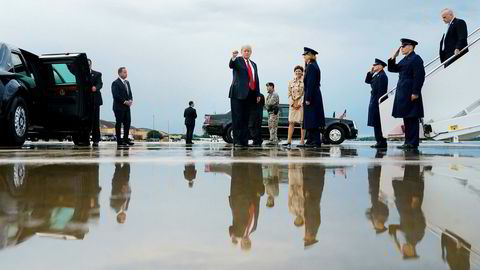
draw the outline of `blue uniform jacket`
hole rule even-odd
[[[374,76],[372,72],[368,72],[365,80],[366,83],[371,85],[371,95],[368,112],[368,121],[367,125],[373,127],[381,125],[379,106],[378,102],[379,98],[386,94],[388,89],[388,78],[385,72],[383,70]]]
[[[397,64],[395,63],[395,59],[388,59],[388,71],[395,73],[399,73],[399,79],[397,85],[392,114],[393,117],[398,118],[422,118],[424,115],[424,111],[421,91],[425,80],[425,73],[424,64],[422,58],[414,52],[413,52],[406,56]],[[419,95],[418,99],[411,101],[412,94]]]

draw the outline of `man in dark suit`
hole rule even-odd
[[[117,146],[129,146],[135,144],[128,139],[131,120],[131,115],[130,108],[133,103],[133,98],[132,93],[129,82],[127,79],[128,75],[127,69],[124,67],[119,67],[118,72],[119,78],[113,82],[111,87],[112,91],[113,101],[113,109],[115,116],[116,120],[115,131],[116,129]],[[121,129],[123,123],[124,136],[122,141],[121,137]]]
[[[249,112],[255,109],[251,107],[255,107],[260,101],[259,79],[257,66],[250,58],[252,51],[251,46],[246,45],[241,48],[242,57],[238,57],[238,51],[233,51],[232,56],[229,63],[229,67],[233,70],[233,80],[229,92],[229,96],[231,103],[231,108],[233,131],[233,137],[234,146],[248,147],[249,132],[248,128],[249,120]]]
[[[316,55],[318,54],[315,50],[305,47],[303,55],[306,63],[304,82],[304,100],[303,104],[304,108],[304,127],[307,131],[307,141],[305,145],[299,145],[299,147],[317,148],[321,146],[320,129],[325,127],[325,120],[322,95],[320,89],[320,85],[321,75],[319,67],[316,61]]]
[[[464,20],[456,18],[453,11],[450,9],[445,9],[441,11],[441,16],[444,22],[448,25],[446,31],[442,37],[440,43],[440,47],[439,51],[440,57],[441,62],[443,63],[451,57],[455,55],[456,56],[446,63],[445,64],[445,68],[463,55],[468,52],[469,49],[461,50],[468,46],[467,39],[468,35],[467,26]]]
[[[103,101],[102,96],[100,91],[103,86],[102,78],[102,74],[92,69],[92,60],[88,59],[91,75],[92,88],[93,96],[93,107],[92,130],[92,135],[93,147],[97,147],[100,140],[100,106],[103,105]]]
[[[374,128],[375,139],[377,143],[371,147],[373,148],[387,148],[387,142],[382,133],[381,123],[380,116],[378,99],[387,93],[388,83],[388,78],[384,71],[384,67],[388,64],[376,58],[374,63],[371,69],[367,74],[365,81],[366,83],[371,85],[371,96],[369,105],[368,116],[368,125]]]
[[[186,143],[189,144],[193,144],[193,134],[195,126],[195,120],[197,117],[196,111],[194,108],[194,103],[195,102],[191,101],[189,103],[189,107],[185,109],[184,114],[185,121],[185,125],[187,129],[186,138]]]
[[[388,60],[388,71],[395,73],[399,73],[399,77],[393,107],[392,116],[396,118],[403,118],[404,124],[405,144],[398,148],[408,150],[415,150],[419,147],[420,118],[424,117],[424,112],[421,92],[425,78],[425,70],[422,58],[413,51],[419,42],[405,38],[401,40],[402,46],[395,51],[394,55]],[[397,65],[396,58],[400,52],[400,49],[404,57]]]

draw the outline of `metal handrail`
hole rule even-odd
[[[379,104],[388,99],[387,97],[392,93],[396,91],[396,87],[394,88],[383,95],[379,98]],[[475,44],[480,38],[477,38],[474,42],[470,43],[463,49],[462,49],[460,53],[467,49],[471,47],[471,45]],[[441,63],[439,66],[435,67],[432,71],[428,73],[425,77],[427,77],[435,71],[437,70],[445,64]],[[435,62],[441,57],[437,56],[434,60],[430,61],[427,65],[424,66],[425,68],[429,66]],[[468,38],[474,35],[478,32],[480,32],[480,27],[476,29],[476,30],[469,34],[467,38]],[[444,63],[458,56],[456,55],[454,55],[452,56],[444,62]]]

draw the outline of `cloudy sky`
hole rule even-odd
[[[273,80],[282,103],[287,101],[287,83],[293,76],[293,66],[302,63],[302,50],[305,45],[320,51],[318,60],[322,73],[322,90],[327,117],[347,108],[349,118],[356,121],[362,136],[373,132],[365,126],[370,88],[364,82],[365,74],[375,57],[387,59],[399,44],[399,38],[408,37],[421,42],[416,51],[426,62],[437,56],[439,41],[446,28],[440,18],[440,11],[446,7],[454,8],[458,17],[466,20],[470,31],[480,27],[480,7],[477,0],[459,1],[417,0],[391,1],[302,0],[293,1],[275,0],[216,1],[212,0],[84,0],[18,0],[2,2],[2,26],[0,30],[0,40],[38,54],[60,52],[85,52],[93,60],[95,69],[103,73],[104,86],[102,90],[105,104],[102,108],[101,119],[114,120],[110,87],[119,66],[127,66],[134,97],[134,105],[132,109],[132,121],[134,126],[152,128],[155,115],[155,129],[173,132],[184,132],[183,111],[190,100],[195,101],[198,115],[196,133],[201,133],[204,113],[224,113],[229,110],[228,92],[232,77],[228,62],[231,52],[245,44],[253,45],[253,59],[258,65],[262,92],[266,92],[265,83]],[[397,75],[388,73],[391,89],[397,81]]]

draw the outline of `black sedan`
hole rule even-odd
[[[325,143],[334,144],[341,144],[346,139],[355,139],[358,133],[354,121],[345,119],[330,118],[326,118],[326,126],[322,133],[323,133],[323,139]],[[224,114],[205,115],[205,121],[203,127],[204,130],[207,134],[212,135],[222,136],[225,142],[229,143],[233,143],[233,130],[232,126],[231,111]],[[288,111],[289,109],[288,104],[280,104],[279,109],[279,121],[277,134],[279,139],[287,139],[288,133]],[[265,108],[263,112],[262,127],[261,132],[264,139],[269,139],[268,120],[268,113]],[[293,134],[293,138],[300,138],[300,127],[296,126]]]

